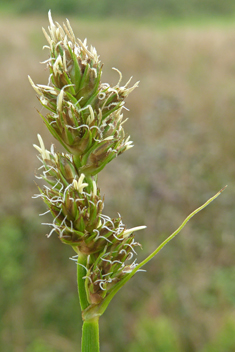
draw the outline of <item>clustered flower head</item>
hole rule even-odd
[[[46,60],[50,73],[48,85],[35,85],[30,78],[31,83],[38,95],[41,103],[50,112],[42,117],[50,132],[64,147],[72,156],[77,169],[86,175],[95,175],[109,162],[118,155],[132,147],[132,143],[125,135],[123,127],[123,117],[122,110],[124,106],[124,100],[138,84],[128,88],[128,83],[124,86],[120,86],[121,79],[121,73],[117,70],[120,75],[120,79],[117,85],[113,87],[106,83],[101,83],[102,65],[96,51],[92,46],[89,51],[85,41],[83,42],[75,37],[69,22],[62,27],[58,23],[54,24],[49,12],[49,19],[50,23],[49,34],[44,30],[49,46],[44,46],[50,50],[50,58]]]
[[[40,178],[47,182],[36,197],[42,197],[53,217],[53,222],[49,224],[52,228],[47,237],[55,232],[63,243],[71,245],[76,253],[75,260],[82,256],[86,274],[83,278],[88,302],[92,305],[97,305],[105,298],[116,284],[136,267],[136,261],[131,261],[136,247],[140,245],[134,240],[134,232],[146,227],[142,226],[127,230],[120,215],[114,220],[103,214],[104,201],[97,186],[97,174],[113,159],[133,146],[129,136],[126,139],[123,127],[124,121],[122,111],[125,104],[124,100],[138,84],[128,87],[130,80],[125,86],[120,86],[122,76],[118,70],[120,77],[118,84],[113,87],[106,83],[101,83],[102,66],[96,51],[92,46],[88,49],[86,42],[75,38],[74,34],[69,22],[61,26],[53,21],[49,11],[49,34],[43,29],[48,45],[50,56],[45,62],[50,72],[48,85],[34,84],[31,78],[29,79],[39,98],[40,102],[48,111],[45,115],[40,114],[43,120],[51,133],[61,144],[67,152],[63,153],[55,152],[53,144],[47,151],[40,135],[38,137],[40,146],[34,145],[39,153],[39,158],[42,164]]]

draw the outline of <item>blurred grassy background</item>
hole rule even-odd
[[[42,202],[30,198],[37,190],[34,180],[35,171],[39,165],[32,144],[37,143],[36,134],[42,134],[48,148],[53,140],[36,111],[41,109],[27,79],[28,73],[36,83],[47,84],[48,71],[38,62],[47,59],[47,52],[40,49],[46,42],[41,31],[42,26],[47,27],[47,9],[52,8],[55,20],[62,22],[68,13],[76,35],[95,46],[104,63],[103,82],[117,83],[118,75],[110,68],[117,67],[123,74],[123,84],[133,75],[135,81],[140,80],[140,87],[128,97],[126,131],[131,134],[135,147],[108,165],[100,174],[99,183],[106,200],[104,212],[111,216],[121,213],[128,227],[146,224],[148,229],[137,235],[137,240],[142,243],[143,249],[139,254],[142,259],[175,230],[187,215],[225,185],[230,185],[222,196],[190,222],[177,239],[170,243],[146,268],[147,273],[138,273],[126,287],[122,289],[101,319],[101,351],[106,352],[141,352],[145,350],[149,352],[233,352],[235,348],[235,265],[234,227],[235,165],[234,161],[235,143],[235,30],[234,1],[173,1],[123,1],[116,2],[94,1],[8,1],[1,0],[0,9],[0,203],[0,351],[5,352],[71,352],[79,350],[81,322],[76,287],[76,267],[68,258],[74,254],[70,248],[60,243],[56,236],[45,239],[46,228],[39,224],[50,219],[37,216],[46,210]]]

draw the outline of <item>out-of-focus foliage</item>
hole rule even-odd
[[[102,352],[136,351],[140,343],[148,345],[150,351],[156,344],[161,352],[179,351],[186,352],[230,352],[234,351],[235,288],[234,284],[235,266],[234,226],[235,172],[234,153],[235,117],[235,26],[193,26],[162,27],[132,24],[127,21],[80,21],[70,16],[70,21],[77,36],[95,46],[104,64],[102,81],[115,84],[120,77],[111,68],[116,67],[123,72],[123,85],[132,74],[135,80],[140,80],[140,87],[128,98],[126,115],[129,119],[126,129],[134,141],[135,147],[109,165],[101,173],[99,179],[101,193],[105,195],[105,212],[111,217],[120,212],[128,227],[146,224],[148,229],[136,237],[143,245],[143,258],[174,230],[189,213],[228,183],[228,188],[215,202],[191,220],[183,232],[146,266],[147,273],[140,272],[120,291],[100,321]],[[37,192],[34,175],[39,164],[32,144],[37,142],[36,133],[43,135],[47,149],[53,140],[35,110],[41,108],[27,80],[28,73],[36,82],[47,84],[48,73],[38,62],[48,58],[41,48],[46,42],[39,27],[48,25],[47,18],[30,14],[23,17],[0,16],[0,198],[0,352],[72,352],[79,349],[81,325],[76,283],[76,266],[69,258],[74,253],[54,236],[48,239],[44,236],[50,229],[39,224],[48,222],[49,215],[37,216],[46,210],[39,200],[32,200],[31,196]]]
[[[11,288],[13,284],[14,285],[19,284],[22,279],[23,272],[22,269],[22,257],[25,250],[24,244],[25,240],[22,232],[20,228],[20,220],[16,221],[13,217],[7,217],[6,220],[3,220],[0,225],[0,234],[1,232],[0,241],[0,274],[2,286],[3,289]]]
[[[210,342],[203,348],[201,352],[217,352],[221,351],[232,352],[235,350],[235,342],[234,338],[235,334],[235,324],[234,315],[233,317],[229,317],[228,319],[222,327],[221,331],[219,333],[212,342]]]
[[[129,352],[141,352],[145,351],[152,352],[160,351],[167,352],[181,352],[182,350],[179,344],[179,339],[175,330],[172,325],[171,320],[164,316],[159,316],[153,319],[150,317],[146,317],[144,313],[139,320],[135,327],[135,333],[133,341],[130,345]]]
[[[221,1],[215,0],[121,0],[117,1],[103,0],[95,1],[97,0],[42,0],[38,1],[30,0],[2,0],[2,6],[11,6],[15,11],[22,12],[47,12],[49,8],[55,13],[72,14],[76,13],[83,16],[93,16],[98,17],[109,16],[138,17],[158,15],[171,16],[180,16],[215,15],[230,15],[235,13],[235,4],[233,0],[225,0]]]
[[[35,339],[28,347],[26,350],[26,352],[54,352],[59,351],[52,348],[49,345],[48,347],[48,343],[44,342],[40,337],[39,339]]]

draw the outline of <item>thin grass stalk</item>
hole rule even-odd
[[[82,333],[82,339],[81,352],[98,352],[100,351],[99,340],[99,318],[94,318],[96,319],[85,321],[83,322]]]

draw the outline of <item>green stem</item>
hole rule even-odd
[[[86,276],[86,269],[85,269],[87,262],[87,257],[88,256],[79,254],[78,256],[77,267],[77,277],[78,291],[81,309],[82,311],[86,309],[89,305],[87,298],[85,286],[85,281],[84,276]]]
[[[82,336],[82,345],[81,352],[99,352],[99,315],[89,320],[85,320],[83,323]],[[79,254],[78,258],[77,267],[77,279],[79,299],[82,312],[90,305],[87,299],[86,291],[85,286],[85,281],[84,277],[87,273],[85,268],[87,263],[87,256]]]
[[[96,319],[84,321],[83,325],[82,334],[82,345],[81,352],[98,352],[100,351],[99,346],[99,321],[98,316]]]

